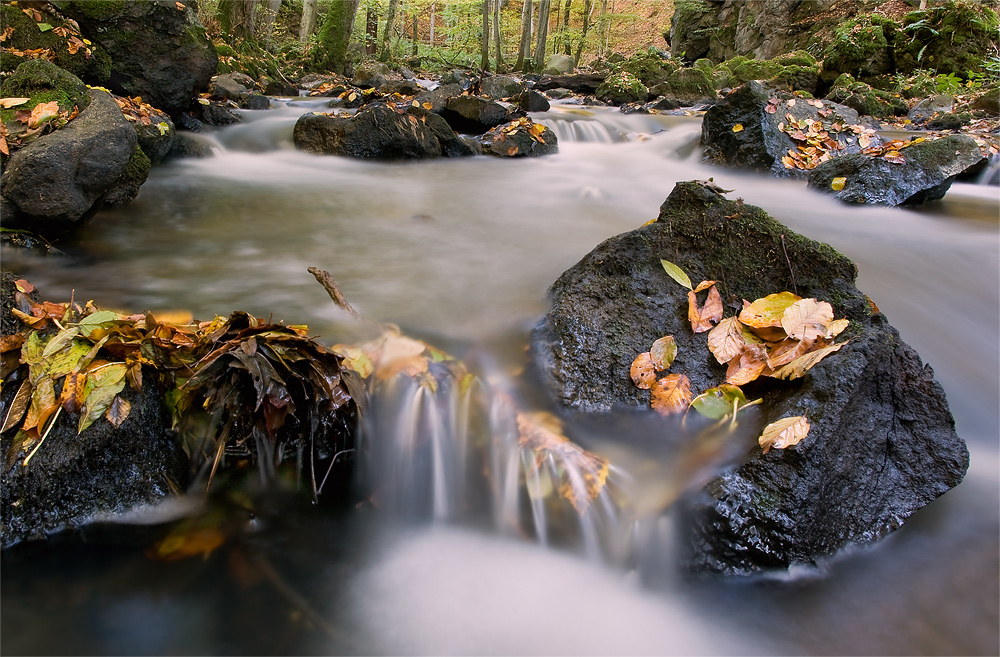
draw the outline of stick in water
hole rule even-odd
[[[316,267],[309,267],[308,270],[325,289],[335,304],[343,310],[356,318],[361,319],[362,317],[350,304],[341,292],[333,277],[327,272]]]

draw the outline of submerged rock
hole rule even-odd
[[[958,175],[973,167],[982,166],[986,159],[974,139],[966,135],[952,135],[942,138],[915,144],[898,151],[902,162],[893,162],[881,155],[860,153],[834,159],[819,165],[809,175],[809,187],[828,193],[847,203],[867,203],[886,206],[913,205],[942,198]],[[844,178],[843,185],[838,191],[833,184],[836,178]]]
[[[729,316],[741,309],[741,302],[788,290],[831,303],[836,317],[851,320],[840,340],[851,340],[795,381],[761,379],[742,386],[749,399],[762,398],[762,425],[789,416],[806,415],[813,426],[806,440],[793,447],[765,453],[755,445],[743,464],[729,469],[684,501],[689,566],[696,570],[741,574],[811,563],[852,543],[871,543],[899,527],[912,513],[961,482],[968,465],[968,450],[956,433],[943,390],[920,359],[855,286],[856,267],[832,248],[796,234],[755,207],[728,200],[702,183],[678,183],[660,210],[658,221],[605,241],[559,278],[548,291],[553,307],[532,334],[532,364],[555,402],[567,411],[602,414],[621,409],[649,408],[649,391],[637,389],[630,378],[631,361],[660,337],[673,334],[679,350],[670,371],[687,374],[693,395],[724,382],[727,369],[708,351],[705,334],[692,334],[687,315],[687,290],[665,273],[659,259],[668,259],[686,271],[693,281],[717,280]]]

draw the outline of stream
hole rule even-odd
[[[186,309],[202,320],[239,310],[308,327],[325,344],[340,342],[347,320],[305,268],[327,269],[359,312],[441,347],[502,380],[518,369],[529,332],[544,312],[546,287],[600,242],[651,220],[677,181],[708,178],[804,235],[831,244],[858,264],[858,284],[937,374],[972,458],[964,483],[916,514],[900,530],[873,546],[851,548],[815,568],[798,568],[785,575],[737,579],[695,578],[676,572],[669,540],[638,570],[498,532],[490,518],[395,522],[371,508],[335,513],[310,508],[284,513],[238,549],[167,564],[143,557],[149,539],[141,525],[125,536],[104,529],[3,552],[2,649],[9,654],[1000,654],[1000,449],[997,430],[1000,387],[1000,196],[997,187],[956,183],[944,199],[914,210],[845,206],[796,182],[712,168],[700,163],[698,118],[622,114],[615,109],[558,105],[535,117],[558,133],[560,153],[537,159],[470,158],[407,163],[381,163],[303,154],[291,147],[292,125],[301,112],[323,110],[316,99],[283,100],[267,111],[242,111],[244,123],[209,133],[213,158],[172,161],[155,168],[132,205],[99,213],[64,249],[69,257],[45,259],[4,250],[3,259],[51,300],[74,299],[128,312]],[[667,539],[673,531],[669,514],[653,524]]]

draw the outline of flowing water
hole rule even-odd
[[[305,270],[312,265],[330,271],[357,310],[462,356],[500,394],[481,404],[450,389],[397,385],[378,397],[364,433],[375,459],[368,477],[385,488],[381,505],[339,515],[308,511],[286,514],[248,541],[251,549],[169,564],[147,561],[142,534],[127,541],[92,532],[87,540],[8,550],[3,557],[3,650],[10,653],[779,654],[1000,654],[1000,458],[997,409],[1000,398],[1000,254],[997,188],[956,183],[945,199],[916,211],[844,206],[802,184],[708,168],[698,161],[698,118],[631,115],[561,105],[538,116],[559,134],[560,154],[532,160],[469,159],[380,164],[295,152],[290,134],[296,117],[321,105],[305,98],[244,115],[244,123],[208,135],[216,157],[157,166],[131,206],[99,214],[65,249],[71,257],[44,260],[4,251],[5,266],[14,266],[50,299],[94,299],[99,306],[134,311],[186,308],[202,319],[239,310],[308,325],[328,345],[341,340],[347,322]],[[876,546],[849,549],[833,560],[780,577],[723,580],[682,577],[673,568],[670,515],[628,515],[602,496],[582,515],[560,516],[540,500],[575,454],[559,448],[537,461],[516,446],[517,427],[505,403],[531,327],[545,311],[545,289],[600,241],[653,219],[676,181],[710,178],[799,232],[835,246],[859,265],[859,284],[937,374],[973,459],[966,480]],[[608,487],[627,489],[648,453],[614,453]],[[589,428],[593,444],[608,447],[634,428],[626,424]],[[642,487],[629,493],[636,507],[659,508],[655,494]],[[671,472],[670,482],[697,483],[700,472]],[[488,478],[471,452],[488,453]]]

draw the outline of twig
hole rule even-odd
[[[794,273],[787,251],[785,244],[785,237],[783,233],[781,236],[781,242],[783,250],[789,270],[791,278],[794,295],[798,296]]]
[[[350,304],[341,292],[336,282],[329,273],[316,267],[309,267],[308,270],[325,289],[335,304],[344,311],[356,318],[361,319],[362,317]]]
[[[55,425],[58,418],[62,410],[62,406],[59,406],[55,412],[49,424],[47,429],[39,441],[39,442],[32,451],[25,459],[21,467],[27,467],[29,462],[41,446]]]

